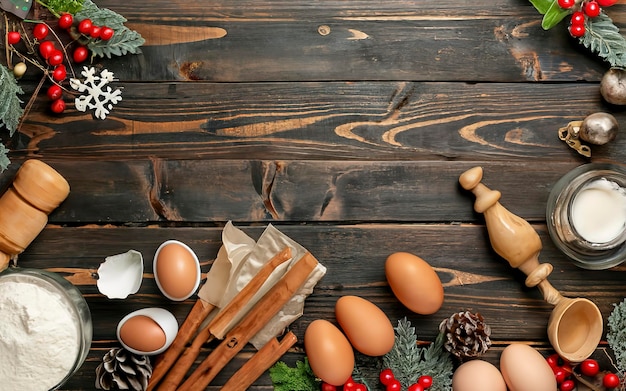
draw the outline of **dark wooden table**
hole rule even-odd
[[[105,352],[118,344],[114,335],[117,322],[130,311],[149,306],[168,308],[182,322],[196,298],[173,304],[160,294],[152,275],[152,257],[160,242],[178,238],[196,250],[206,273],[220,246],[222,228],[229,219],[255,239],[270,222],[312,252],[329,270],[306,302],[304,316],[290,326],[300,341],[283,359],[290,364],[304,357],[302,339],[306,326],[318,317],[334,321],[334,302],[343,295],[359,295],[379,305],[394,323],[406,316],[415,325],[421,341],[433,341],[440,321],[463,309],[481,312],[492,329],[493,346],[485,357],[496,364],[501,350],[513,341],[523,341],[549,354],[546,327],[551,308],[537,290],[523,287],[524,274],[512,268],[490,248],[482,215],[473,212],[474,197],[459,187],[458,176],[477,164],[485,168],[485,183],[503,193],[502,204],[537,228],[544,245],[540,260],[555,265],[550,280],[565,296],[590,298],[605,316],[626,296],[626,267],[590,272],[575,267],[552,243],[545,224],[546,201],[553,184],[566,172],[589,161],[624,163],[626,156],[624,129],[613,143],[592,149],[592,159],[583,158],[557,138],[557,129],[596,111],[609,111],[626,127],[625,110],[602,102],[598,82],[609,67],[570,38],[563,24],[549,31],[541,30],[540,16],[527,0],[423,1],[147,1],[98,0],[97,4],[117,11],[147,40],[142,53],[96,62],[115,73],[124,98],[104,121],[69,108],[62,116],[52,116],[42,93],[11,144],[12,166],[0,176],[6,186],[24,158],[40,158],[61,172],[72,186],[69,198],[50,217],[50,224],[19,259],[20,266],[56,270],[81,289],[93,315],[94,341],[87,361],[65,389],[93,389],[95,369]],[[427,316],[413,314],[396,300],[386,282],[383,264],[388,255],[397,251],[409,251],[428,261],[437,271],[445,287],[445,302],[439,313]],[[142,252],[145,262],[145,280],[139,292],[125,300],[110,300],[98,293],[92,274],[105,257],[131,249]],[[247,347],[209,387],[217,390],[253,351]],[[619,27],[626,28],[626,4],[606,10]],[[272,389],[268,374],[259,379],[253,389]],[[601,357],[608,346],[602,341],[597,354]]]

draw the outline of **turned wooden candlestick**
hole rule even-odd
[[[539,236],[528,222],[504,208],[499,202],[502,193],[490,189],[482,183],[483,171],[481,167],[475,167],[461,174],[459,181],[462,187],[473,192],[476,197],[474,207],[475,211],[484,214],[491,245],[497,254],[508,261],[511,266],[520,270],[527,276],[525,283],[528,287],[538,287],[546,301],[555,306],[548,322],[548,336],[556,352],[563,358],[571,362],[579,362],[590,356],[597,347],[602,335],[603,325],[602,315],[595,304],[584,298],[566,298],[546,280],[553,268],[549,263],[540,264],[538,259],[542,244]]]

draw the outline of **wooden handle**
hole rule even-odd
[[[472,191],[476,197],[474,208],[476,212],[484,214],[491,245],[497,254],[508,261],[513,268],[518,268],[527,275],[526,285],[530,287],[537,286],[541,291],[545,300],[554,305],[563,298],[561,294],[546,280],[553,267],[549,264],[539,264],[538,256],[542,248],[541,238],[527,221],[509,211],[498,202],[502,193],[490,189],[482,183],[483,171],[481,167],[475,167],[460,175],[459,182],[464,189]]]
[[[159,388],[159,391],[172,391],[176,389],[192,366],[199,354],[203,344],[211,340],[214,336],[219,337],[223,337],[231,321],[252,298],[265,282],[270,275],[278,266],[291,258],[291,249],[288,246],[269,260],[244,287],[228,304],[205,328],[200,331],[194,339],[192,344],[172,367]]]
[[[197,300],[192,309],[181,326],[174,340],[168,349],[158,357],[148,384],[147,391],[153,390],[156,386],[167,373],[173,364],[174,364],[198,329],[200,325],[208,315],[216,306],[202,300]]]
[[[276,362],[297,342],[297,338],[293,332],[289,331],[279,343],[277,338],[274,338],[267,343],[232,376],[221,389],[221,391],[242,391],[246,390],[267,370]]]
[[[476,167],[467,171],[460,176],[459,182],[464,189],[472,191],[476,197],[474,208],[478,213],[484,213],[491,244],[494,249],[498,254],[509,262],[512,267],[519,268],[526,262],[534,262],[542,248],[541,240],[536,232],[527,221],[508,211],[498,202],[501,196],[500,192],[491,190],[481,183],[482,175],[482,167]]]
[[[253,308],[226,336],[223,342],[201,363],[187,380],[180,386],[179,391],[203,391],[224,367],[267,322],[284,306],[306,281],[319,262],[309,253],[306,253],[257,303]]]

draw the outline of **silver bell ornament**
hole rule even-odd
[[[589,115],[582,121],[575,121],[569,122],[567,126],[559,129],[558,134],[560,139],[564,141],[572,148],[582,155],[587,157],[591,157],[591,148],[587,145],[582,144],[581,140],[590,144],[599,145],[604,145],[616,138],[619,128],[619,124],[613,115],[603,112],[598,112]]]

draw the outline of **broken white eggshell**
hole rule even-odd
[[[98,275],[97,286],[99,292],[111,299],[125,299],[128,295],[136,293],[139,289],[142,282],[144,266],[142,254],[134,250],[130,250],[125,253],[115,255],[107,257],[97,270]]]

